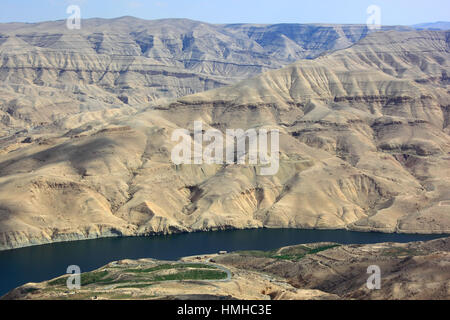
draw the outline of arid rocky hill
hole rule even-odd
[[[66,29],[66,21],[48,22],[33,24],[13,23],[0,25],[0,136],[11,135],[24,129],[35,132],[54,127],[72,128],[74,122],[81,123],[95,119],[103,119],[130,113],[165,99],[175,98],[231,84],[271,69],[277,69],[302,58],[313,58],[327,51],[346,48],[370,33],[365,25],[311,25],[291,24],[269,25],[215,25],[183,19],[146,21],[130,17],[113,19],[83,19],[80,31]],[[405,27],[386,27],[386,29],[408,29]]]
[[[315,290],[337,296],[341,299],[378,300],[448,300],[450,296],[450,238],[445,238],[426,242],[414,242],[405,244],[387,243],[382,243],[370,245],[348,245],[318,244],[293,246],[282,248],[273,252],[240,252],[218,257],[214,259],[216,263],[228,267],[268,274],[284,279],[291,285],[300,290]],[[367,281],[370,275],[366,272],[369,266],[379,266],[381,273],[379,290],[368,290]],[[279,289],[273,288],[271,296],[283,299]],[[290,294],[285,294],[287,300]]]
[[[56,241],[119,235],[144,235],[177,232],[237,228],[272,227],[307,228],[344,228],[353,230],[414,233],[450,233],[450,158],[449,31],[385,31],[371,34],[353,46],[312,60],[301,60],[283,69],[271,71],[234,85],[181,98],[177,102],[157,105],[128,116],[121,114],[107,121],[100,117],[77,127],[80,122],[72,120],[70,129],[50,135],[30,135],[26,143],[7,145],[0,158],[0,248],[4,249]],[[258,176],[259,167],[252,165],[175,165],[170,161],[171,151],[176,143],[171,140],[173,130],[181,128],[191,129],[195,120],[203,121],[205,129],[280,129],[280,169],[275,176]]]

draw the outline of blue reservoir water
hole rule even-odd
[[[164,260],[175,260],[184,256],[213,253],[223,250],[229,251],[244,250],[269,250],[289,245],[319,242],[334,242],[344,244],[364,244],[386,242],[397,242],[402,243],[416,241],[424,241],[443,237],[447,235],[423,235],[370,233],[354,232],[342,230],[309,230],[287,229],[257,229],[253,230],[241,230],[179,234],[166,236],[111,238],[50,244],[5,251],[0,252],[0,296],[14,288],[29,282],[41,282],[65,274],[68,265],[77,265],[81,267],[82,272],[92,271],[112,261],[124,259],[154,258]]]

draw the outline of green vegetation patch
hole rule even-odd
[[[96,271],[94,272],[90,272],[81,274],[81,286],[84,286],[95,283],[108,283],[114,280],[112,279],[103,279],[108,275],[108,271]],[[64,276],[64,277],[59,278],[49,282],[49,285],[54,286],[65,286],[67,281],[68,276]]]
[[[125,269],[124,272],[133,273],[148,273],[165,270],[178,269],[186,269],[190,268],[195,269],[217,269],[213,266],[203,264],[187,263],[185,264],[162,264],[151,268],[141,269]]]
[[[25,294],[28,294],[33,293],[37,291],[39,291],[39,289],[38,288],[29,287],[21,289],[21,292]]]
[[[164,281],[170,281],[193,280],[222,280],[227,278],[227,274],[225,272],[218,270],[204,270],[192,269],[194,270],[189,270],[177,273],[165,275],[155,275],[151,280],[159,282]]]
[[[320,246],[322,247],[314,248],[310,249],[307,254],[315,254],[319,252],[325,251],[336,247],[337,247],[341,246],[339,245],[335,244],[337,245]]]
[[[95,283],[105,282],[109,282],[113,280],[111,279],[103,279],[108,275],[108,271],[102,271],[98,272],[93,272],[85,273],[81,275],[81,285],[83,286]]]
[[[151,268],[118,270],[111,273],[105,270],[89,272],[81,274],[81,287],[92,284],[103,285],[120,285],[116,289],[137,288],[143,288],[151,286],[156,282],[184,280],[221,280],[227,278],[227,274],[214,266],[210,265],[195,263],[174,263],[170,264],[163,264],[155,266]],[[55,286],[65,287],[68,276],[64,276],[47,283],[55,290]],[[166,270],[172,270],[170,274],[164,274]]]
[[[334,245],[321,246],[314,248],[310,248],[306,246],[297,246],[284,249],[280,252],[279,250],[261,251],[241,251],[235,252],[241,255],[255,257],[285,260],[297,261],[303,258],[307,255],[314,254],[334,248],[341,246],[336,244],[332,244]]]
[[[48,282],[49,285],[54,286],[66,285],[67,280],[68,276],[65,276]]]

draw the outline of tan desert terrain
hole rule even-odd
[[[370,34],[351,47],[308,60],[301,60],[281,69],[267,72],[237,84],[184,97],[169,103],[157,103],[144,109],[121,108],[89,113],[89,119],[78,113],[64,118],[65,125],[55,125],[51,134],[39,131],[23,134],[29,141],[9,140],[0,152],[0,250],[50,242],[125,235],[143,235],[237,228],[308,228],[413,233],[450,233],[450,158],[449,31],[401,31],[390,30]],[[202,121],[205,129],[278,129],[280,133],[280,169],[275,176],[260,176],[258,165],[176,165],[171,162],[171,151],[176,143],[171,141],[173,131],[180,128],[192,130],[194,121]]]
[[[300,59],[317,57],[325,52],[348,47],[372,32],[364,25],[309,25],[297,24],[257,25],[247,24],[217,25],[184,19],[146,20],[130,17],[123,17],[114,19],[83,19],[81,30],[68,30],[64,20],[38,23],[14,23],[0,24],[0,135],[11,135],[25,129],[34,133],[45,131],[53,132],[59,128],[68,129],[86,122],[98,122],[160,103],[166,100],[231,84],[269,70],[278,69]],[[384,27],[384,29],[408,30],[408,27]]]

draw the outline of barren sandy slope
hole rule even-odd
[[[235,85],[181,98],[175,103],[157,105],[129,116],[117,115],[108,121],[100,120],[51,135],[30,135],[31,142],[7,145],[0,156],[0,248],[5,249],[57,241],[121,235],[140,235],[235,228],[276,227],[303,228],[343,228],[353,230],[413,233],[450,233],[450,156],[449,33],[437,31],[405,32],[388,31],[370,34],[356,45],[313,60],[302,60],[282,69],[268,72]],[[192,130],[194,120],[202,120],[206,129],[280,129],[280,169],[275,176],[258,176],[260,168],[254,165],[173,165],[170,152],[176,143],[171,141],[173,130],[181,128]]]
[[[308,25],[296,24],[262,25],[241,24],[229,25],[216,25],[184,19],[172,19],[148,21],[130,17],[123,17],[114,19],[84,19],[80,30],[68,30],[64,20],[31,24],[17,23],[0,24],[0,136],[12,134],[24,129],[34,132],[48,129],[67,128],[94,120],[102,120],[131,112],[162,101],[231,84],[271,69],[277,69],[303,58],[313,58],[327,51],[346,48],[364,37],[370,32],[365,25]],[[405,27],[383,27],[387,29],[409,30]]]

